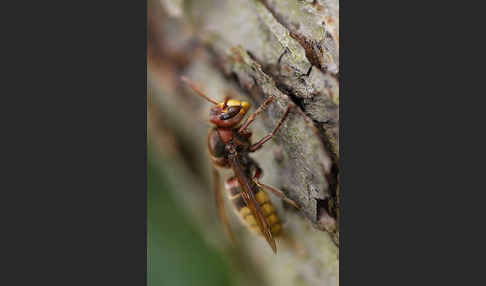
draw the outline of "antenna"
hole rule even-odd
[[[199,95],[215,105],[219,104],[218,102],[206,96],[193,82],[186,77],[185,76],[181,76],[181,80],[186,84],[194,91]]]

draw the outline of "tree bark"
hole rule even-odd
[[[241,270],[255,273],[267,285],[338,285],[339,203],[339,115],[338,0],[307,1],[297,0],[209,0],[205,1],[148,0],[148,138],[159,154],[174,163],[173,173],[174,182],[180,186],[176,194],[182,205],[201,227],[210,242],[233,255],[232,263],[251,265]],[[240,241],[237,249],[231,248],[217,219],[211,188],[213,184],[210,175],[210,162],[206,148],[206,138],[209,127],[207,119],[210,105],[180,83],[179,77],[183,75],[198,83],[211,98],[222,100],[227,92],[250,101],[255,108],[270,96],[275,99],[252,126],[254,140],[261,138],[274,128],[288,104],[296,105],[274,138],[253,156],[265,170],[262,182],[278,187],[301,206],[299,212],[283,203],[277,198],[272,198],[284,223],[286,238],[277,244],[278,256],[273,255],[265,241],[248,233],[239,223],[235,217],[230,215],[231,224]]]

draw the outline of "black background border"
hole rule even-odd
[[[78,284],[145,285],[146,279],[146,1],[110,2],[55,4],[40,3],[10,9],[19,15],[4,36],[5,55],[12,55],[4,65],[10,72],[2,83],[10,90],[4,97],[13,102],[4,104],[15,113],[5,121],[3,159],[9,167],[4,180],[6,194],[19,204],[12,204],[4,231],[7,249],[4,256],[12,262],[5,274],[17,282],[27,279],[54,284]],[[401,3],[391,1],[387,4],[356,0],[350,5],[340,2],[340,112],[341,192],[340,285],[410,285],[421,284],[426,276],[441,284],[465,282],[458,266],[448,273],[458,249],[447,248],[452,239],[459,239],[457,235],[448,237],[453,226],[466,223],[450,212],[452,207],[460,214],[457,197],[459,174],[451,171],[452,159],[445,164],[442,156],[452,149],[463,150],[458,141],[451,141],[450,130],[465,129],[442,110],[455,106],[459,88],[460,72],[451,77],[452,62],[445,69],[443,60],[450,56],[450,36],[457,32],[458,14],[455,24],[445,29],[436,23],[446,7],[440,6],[442,13],[437,13],[437,6],[426,7],[424,1]],[[464,242],[454,241],[454,245],[466,246]],[[442,199],[437,203],[437,191]],[[442,250],[448,250],[446,259]]]
[[[3,200],[6,222],[2,230],[5,246],[2,257],[7,261],[3,279],[9,279],[4,285],[27,285],[31,284],[64,285],[146,285],[147,274],[146,236],[146,1],[84,1],[65,3],[16,3],[11,3],[7,13],[13,16],[3,37],[3,67],[8,71],[3,79],[5,116],[2,140],[4,144],[2,160],[6,167],[2,190],[9,197]]]

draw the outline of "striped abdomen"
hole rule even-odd
[[[232,202],[235,208],[234,209],[237,214],[246,226],[255,232],[261,234],[261,233],[253,215],[251,214],[249,209],[246,205],[241,195],[241,189],[238,182],[235,178],[231,178],[226,181],[225,186],[227,190],[228,197]],[[281,234],[282,228],[274,207],[267,194],[262,190],[256,187],[254,192],[256,200],[259,204],[262,211],[267,221],[270,226],[272,234],[275,237]]]

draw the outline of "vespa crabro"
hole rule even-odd
[[[274,136],[290,112],[292,105],[288,106],[282,117],[272,132],[257,142],[252,144],[250,139],[252,134],[247,128],[255,119],[272,101],[274,97],[269,97],[240,125],[250,107],[250,102],[242,101],[227,96],[223,102],[219,102],[210,98],[203,93],[199,87],[186,77],[180,79],[200,96],[214,105],[209,112],[209,121],[214,125],[209,132],[207,139],[208,150],[213,164],[213,173],[215,180],[215,188],[214,193],[220,219],[224,225],[229,236],[234,242],[234,237],[228,222],[219,184],[219,172],[217,168],[231,168],[235,175],[225,181],[225,186],[229,200],[233,203],[235,212],[246,226],[253,232],[263,236],[276,254],[276,246],[274,238],[282,234],[282,227],[273,205],[265,191],[268,190],[298,208],[297,204],[285,196],[283,192],[273,187],[260,182],[263,172],[258,163],[248,155],[258,150],[269,140]]]

